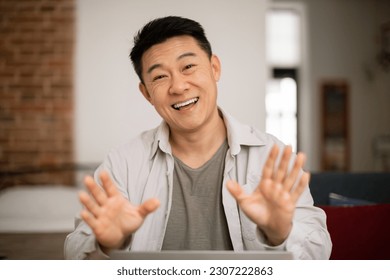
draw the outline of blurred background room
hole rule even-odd
[[[133,35],[148,21],[161,16],[176,15],[192,18],[203,25],[215,53],[221,58],[222,68],[218,100],[221,107],[243,122],[275,135],[298,151],[304,151],[308,157],[306,168],[311,172],[314,202],[327,211],[329,229],[334,235],[334,258],[390,259],[390,245],[382,246],[382,236],[389,236],[390,192],[390,0],[200,0],[196,1],[168,0],[0,0],[0,259],[62,259],[64,238],[73,228],[74,217],[81,209],[76,193],[83,189],[82,178],[92,173],[110,150],[160,123],[160,118],[138,90],[138,80],[129,58]],[[373,238],[384,248],[378,253],[369,248],[356,253],[347,242],[353,234],[362,245]],[[344,228],[339,224],[347,224],[343,216],[377,217],[372,225],[357,224],[351,219],[351,227]],[[376,235],[354,233],[369,225]]]

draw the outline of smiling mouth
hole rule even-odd
[[[195,98],[190,99],[186,101],[179,103],[173,104],[172,107],[173,108],[176,110],[180,110],[184,108],[197,103],[199,99],[199,97],[195,97]]]

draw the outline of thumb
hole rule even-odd
[[[139,210],[138,210],[141,216],[145,218],[146,216],[152,212],[154,212],[160,205],[160,204],[159,200],[155,198],[151,198],[139,206]]]
[[[242,199],[245,194],[244,194],[243,190],[240,185],[236,182],[232,180],[231,180],[227,182],[226,186],[228,190],[236,200]]]

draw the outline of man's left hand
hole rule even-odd
[[[270,245],[277,246],[284,242],[288,236],[291,230],[293,216],[297,201],[305,189],[309,181],[310,173],[304,172],[300,176],[305,160],[305,155],[299,152],[290,172],[288,168],[292,152],[291,146],[287,146],[284,150],[279,165],[276,167],[276,161],[279,151],[278,145],[274,145],[267,159],[263,169],[261,181],[252,194],[246,194],[240,185],[234,181],[229,181],[226,186],[230,192],[237,201],[240,207],[243,211],[259,228],[266,236]]]

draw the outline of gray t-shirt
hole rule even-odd
[[[233,250],[222,202],[222,184],[225,159],[228,148],[227,140],[225,141],[211,159],[202,166],[195,169],[189,167],[176,158],[173,179],[173,195],[172,206],[164,239],[162,250]]]

